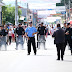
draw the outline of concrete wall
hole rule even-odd
[[[3,6],[5,5],[1,2],[0,3],[0,24],[2,24],[2,6]],[[1,1],[3,1],[1,0],[0,0]]]

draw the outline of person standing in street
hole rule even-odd
[[[64,25],[62,28],[65,32],[66,31],[67,25],[65,22]]]
[[[22,49],[23,49],[24,41],[23,40],[23,36],[25,33],[24,29],[20,26],[22,25],[20,23],[16,29],[16,50],[18,50],[18,45],[21,44],[22,45]]]
[[[54,31],[54,27],[52,25],[51,31],[51,35],[53,35]]]
[[[38,33],[39,39],[38,37],[39,45],[39,50],[40,48],[40,42],[43,42],[44,46],[44,49],[47,50],[45,47],[45,40],[46,42],[45,35],[46,35],[45,30],[45,26],[43,26],[43,22],[42,21],[41,26],[38,30],[39,34]]]
[[[65,22],[64,25],[62,28],[64,31],[65,32],[67,28],[67,24]],[[64,43],[65,47],[64,45],[64,52],[65,54],[66,43],[67,42]],[[65,36],[65,40],[66,41],[66,35]]]
[[[71,56],[72,54],[72,24],[70,24],[71,32],[71,46],[70,51],[71,49]]]
[[[38,47],[38,42],[39,38],[38,40],[40,32],[41,25],[40,23],[37,29],[38,33],[37,34],[37,49]]]
[[[5,44],[3,45],[5,45],[5,50],[7,50],[6,38],[6,36],[8,33],[4,28],[3,24],[1,27],[0,34],[1,32],[1,45]]]
[[[71,56],[72,54],[72,45],[71,38],[72,32],[70,27],[70,23],[67,23],[67,27],[65,31],[65,49],[68,42],[71,52]],[[64,49],[64,51],[65,51],[65,50]]]
[[[35,56],[37,51],[36,50],[35,38],[35,34],[37,34],[37,29],[36,28],[32,26],[32,22],[30,22],[29,25],[30,27],[27,28],[25,32],[25,34],[28,39],[28,55],[30,55],[31,49],[31,42],[33,47],[34,52]]]
[[[9,41],[9,46],[11,44],[12,36],[12,30],[10,28],[8,33]]]
[[[64,47],[65,37],[65,33],[63,29],[61,28],[60,24],[57,24],[57,29],[52,36],[53,37],[55,38],[55,42],[57,49],[57,56],[58,56],[57,60],[60,60],[60,56],[61,57],[62,62],[63,61],[64,51]],[[61,55],[60,55],[60,51],[61,51]]]

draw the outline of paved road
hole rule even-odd
[[[15,48],[15,43],[13,43],[9,46],[8,47],[8,51],[0,51],[0,72],[72,72],[72,56],[70,55],[70,51],[69,51],[67,46],[64,59],[64,61],[56,61],[56,56],[57,58],[56,53],[56,48],[54,44],[53,43],[53,37],[52,39],[49,35],[46,42],[46,46],[47,50],[44,50],[42,45],[41,44],[41,49],[37,51],[37,56],[34,56],[33,51],[32,52],[30,56],[27,56],[27,49],[26,51],[27,47],[27,46],[26,42],[24,46],[25,50],[20,50],[16,51]]]

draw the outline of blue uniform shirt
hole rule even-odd
[[[27,33],[28,37],[34,37],[35,35],[32,36],[32,34],[37,32],[37,29],[34,27],[29,27],[24,31]]]

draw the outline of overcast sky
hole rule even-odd
[[[18,0],[18,5],[25,8],[28,6],[25,4],[27,2],[27,3],[30,3],[31,5],[29,5],[30,8],[33,8],[36,7],[36,5],[37,5],[38,8],[38,4],[36,4],[36,5],[31,3],[55,3],[55,2],[60,2],[60,0]],[[7,5],[9,4],[12,4],[13,6],[15,6],[15,0],[3,0],[4,3]],[[46,7],[49,7],[46,5]],[[45,8],[45,5],[44,5]],[[34,5],[35,5],[35,6]],[[34,6],[34,7],[33,7]]]
[[[46,2],[50,3],[54,2],[52,3],[59,2],[61,1],[59,0],[17,0],[19,1],[23,1],[31,3],[33,2],[34,3],[42,3]],[[7,3],[8,2],[9,3],[14,1],[16,0],[2,0]]]

